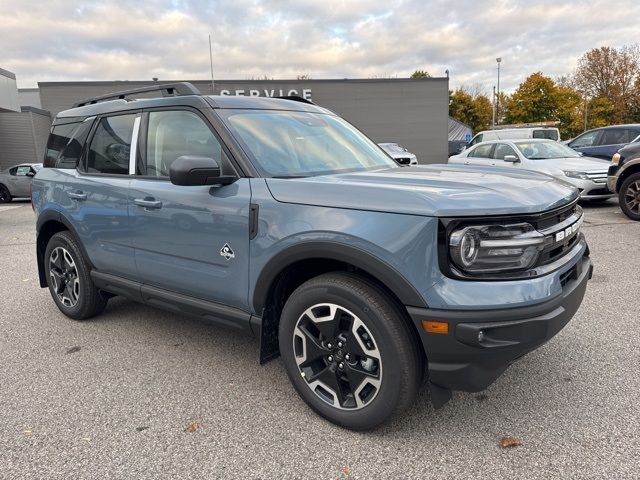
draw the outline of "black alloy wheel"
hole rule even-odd
[[[629,176],[623,183],[619,191],[619,203],[622,211],[627,217],[635,221],[640,221],[640,173],[636,173]]]

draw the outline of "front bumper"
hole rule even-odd
[[[408,311],[420,334],[427,357],[430,382],[443,389],[468,391],[473,392],[483,390],[496,380],[512,362],[545,343],[562,329],[570,320],[580,305],[593,269],[589,256],[584,256],[564,275],[562,293],[551,300],[533,306],[496,310],[454,311],[427,309],[409,307]],[[448,334],[426,333],[422,327],[422,320],[445,322],[449,323]]]
[[[570,182],[580,190],[580,198],[583,200],[590,200],[588,199],[596,200],[614,197],[614,194],[608,187],[606,182],[595,182],[591,180],[575,179],[571,178]]]

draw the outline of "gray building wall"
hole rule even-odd
[[[376,142],[398,142],[417,155],[420,163],[446,163],[448,150],[448,78],[431,78],[427,79],[297,80],[279,80],[215,81],[215,95],[227,90],[231,95],[243,90],[245,95],[275,96],[293,94],[293,89],[299,95],[307,94],[316,105],[330,109],[350,121]],[[43,109],[50,111],[52,115],[69,108],[76,102],[99,95],[151,85],[153,82],[112,81],[108,82],[39,82],[41,104]],[[205,94],[210,94],[212,90],[210,81],[190,81]],[[170,81],[161,81],[157,83],[170,83]]]
[[[19,102],[15,75],[11,72],[0,68],[0,111],[20,111],[20,106]]]
[[[39,163],[43,161],[46,145],[51,123],[51,118],[47,112],[26,108],[21,112],[6,112],[0,113],[0,170],[21,163]]]
[[[21,107],[32,107],[40,109],[42,108],[40,97],[39,90],[38,88],[25,88],[23,89],[18,89],[18,96],[19,102]]]

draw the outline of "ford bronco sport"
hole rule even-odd
[[[543,344],[563,328],[578,309],[592,271],[588,248],[580,228],[582,217],[576,188],[544,175],[505,169],[442,165],[401,167],[354,127],[331,112],[301,99],[202,96],[189,84],[170,84],[97,97],[60,113],[54,118],[44,167],[33,180],[32,201],[37,217],[37,259],[41,287],[48,287],[58,308],[71,319],[84,320],[99,314],[114,295],[239,329],[259,337],[261,363],[280,355],[295,390],[318,414],[346,428],[369,430],[411,405],[426,374],[435,407],[445,404],[453,390],[478,391],[487,387],[515,360]],[[163,98],[130,99],[154,89],[163,91]]]

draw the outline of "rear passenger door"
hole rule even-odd
[[[611,160],[612,156],[621,148],[633,140],[635,136],[628,128],[608,128],[603,130],[598,142],[597,146],[590,150],[590,155],[596,157]]]
[[[128,216],[128,189],[131,181],[130,162],[134,161],[141,112],[128,112],[124,114],[101,116],[94,121],[87,143],[82,152],[82,158],[77,170],[65,181],[64,194],[72,222],[91,261],[98,271],[134,279],[137,273],[135,265],[130,224]],[[61,166],[65,164],[64,151],[59,161]]]
[[[137,175],[131,183],[129,206],[138,275],[143,283],[181,294],[246,310],[248,305],[248,272],[250,187],[248,178],[239,178],[235,183],[224,186],[176,186],[169,181],[169,170],[173,161],[184,155],[212,157],[221,165],[223,174],[237,173],[230,159],[230,155],[206,118],[199,111],[183,108],[148,110],[144,114],[141,136],[141,156],[137,168]]]

